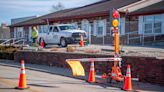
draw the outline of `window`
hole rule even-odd
[[[152,33],[152,23],[145,23],[145,33]]]
[[[41,33],[42,33],[42,26],[38,26],[38,32]]]
[[[42,25],[38,26],[38,29],[39,33],[46,33],[48,29],[48,26],[46,25]],[[51,30],[52,30],[52,29],[51,28]]]
[[[52,32],[53,28],[52,25],[49,29],[49,32]]]
[[[99,37],[107,35],[106,34],[106,20],[100,20],[96,21],[95,19],[94,24],[94,31],[96,32],[93,32],[95,35]]]
[[[57,27],[54,27],[53,32],[58,32],[58,31]]]
[[[120,30],[118,30],[120,35],[125,35],[125,18],[120,18],[119,29]]]
[[[153,29],[153,16],[146,16],[144,17],[145,27],[145,32],[143,33],[152,33],[153,31],[152,27]]]
[[[161,19],[162,21],[162,16],[158,15],[157,14],[154,18],[154,32],[157,33],[161,33],[162,31],[162,23]]]
[[[162,33],[162,15],[152,15],[154,16],[150,15],[152,16],[144,16],[144,33],[148,34],[155,33]]]
[[[94,23],[91,23],[91,35],[94,35]]]
[[[43,32],[46,33],[47,33],[49,27],[47,26],[49,25],[44,25],[43,28]]]
[[[155,33],[161,33],[162,29],[161,30],[162,23],[158,22],[160,23],[154,23],[154,29]]]
[[[104,27],[104,23],[101,19],[100,21],[98,21],[97,34],[98,35],[102,36],[103,34]]]
[[[66,25],[58,27],[62,30],[71,30],[76,29],[75,26],[71,25]]]
[[[79,23],[75,22],[71,24],[74,25],[77,30],[78,28],[78,24]]]
[[[16,38],[23,38],[24,36],[24,34],[23,27],[18,27],[15,29],[16,33]]]
[[[32,27],[30,25],[29,30],[29,41],[32,41]]]
[[[14,27],[14,38],[17,38],[17,29],[18,28]]]
[[[97,20],[94,20],[93,23],[93,35],[96,36],[97,32],[96,34],[97,28]]]
[[[90,24],[88,20],[87,19],[83,19],[82,22],[81,26],[82,30],[84,30],[87,34],[87,36],[89,36],[90,26]]]
[[[41,25],[39,30],[40,30],[41,33],[44,33],[44,25]]]

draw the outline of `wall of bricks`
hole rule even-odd
[[[129,64],[131,65],[132,77],[137,78],[139,78],[139,81],[153,83],[164,85],[164,59],[159,59],[151,57],[145,57],[127,56],[123,56],[122,59],[123,57],[122,69],[121,69],[124,75],[125,75],[127,64]],[[24,59],[26,63],[36,64],[40,64],[45,65],[54,66],[66,68],[69,68],[68,64],[64,61],[67,59],[84,58],[88,58],[88,57],[92,58],[99,57],[111,57],[113,56],[99,54],[95,55],[96,54],[86,54],[70,53],[52,52],[33,52],[23,51],[19,51],[15,53],[14,58],[15,62],[19,62],[22,59]],[[96,73],[102,73],[110,71],[111,68],[113,64],[113,62],[95,62],[95,67]],[[86,72],[90,71],[89,70],[90,64],[89,62],[85,63],[82,63],[85,68]]]

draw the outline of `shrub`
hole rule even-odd
[[[20,47],[8,46],[0,46],[0,59],[6,59],[13,60],[14,58],[14,54],[16,51],[22,49]]]

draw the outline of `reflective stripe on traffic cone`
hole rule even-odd
[[[29,88],[27,85],[26,81],[26,77],[25,70],[24,60],[21,60],[21,70],[20,74],[18,87],[15,88],[20,89],[25,89]]]
[[[88,82],[93,83],[95,82],[95,76],[94,65],[94,61],[91,62],[89,77],[88,78]]]
[[[130,65],[128,65],[127,68],[126,74],[125,81],[123,89],[126,91],[131,91],[132,90],[132,86],[131,75]]]

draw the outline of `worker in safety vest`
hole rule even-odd
[[[34,25],[32,28],[32,36],[33,42],[33,46],[36,47],[38,46],[37,41],[38,35],[38,31],[36,27]]]

